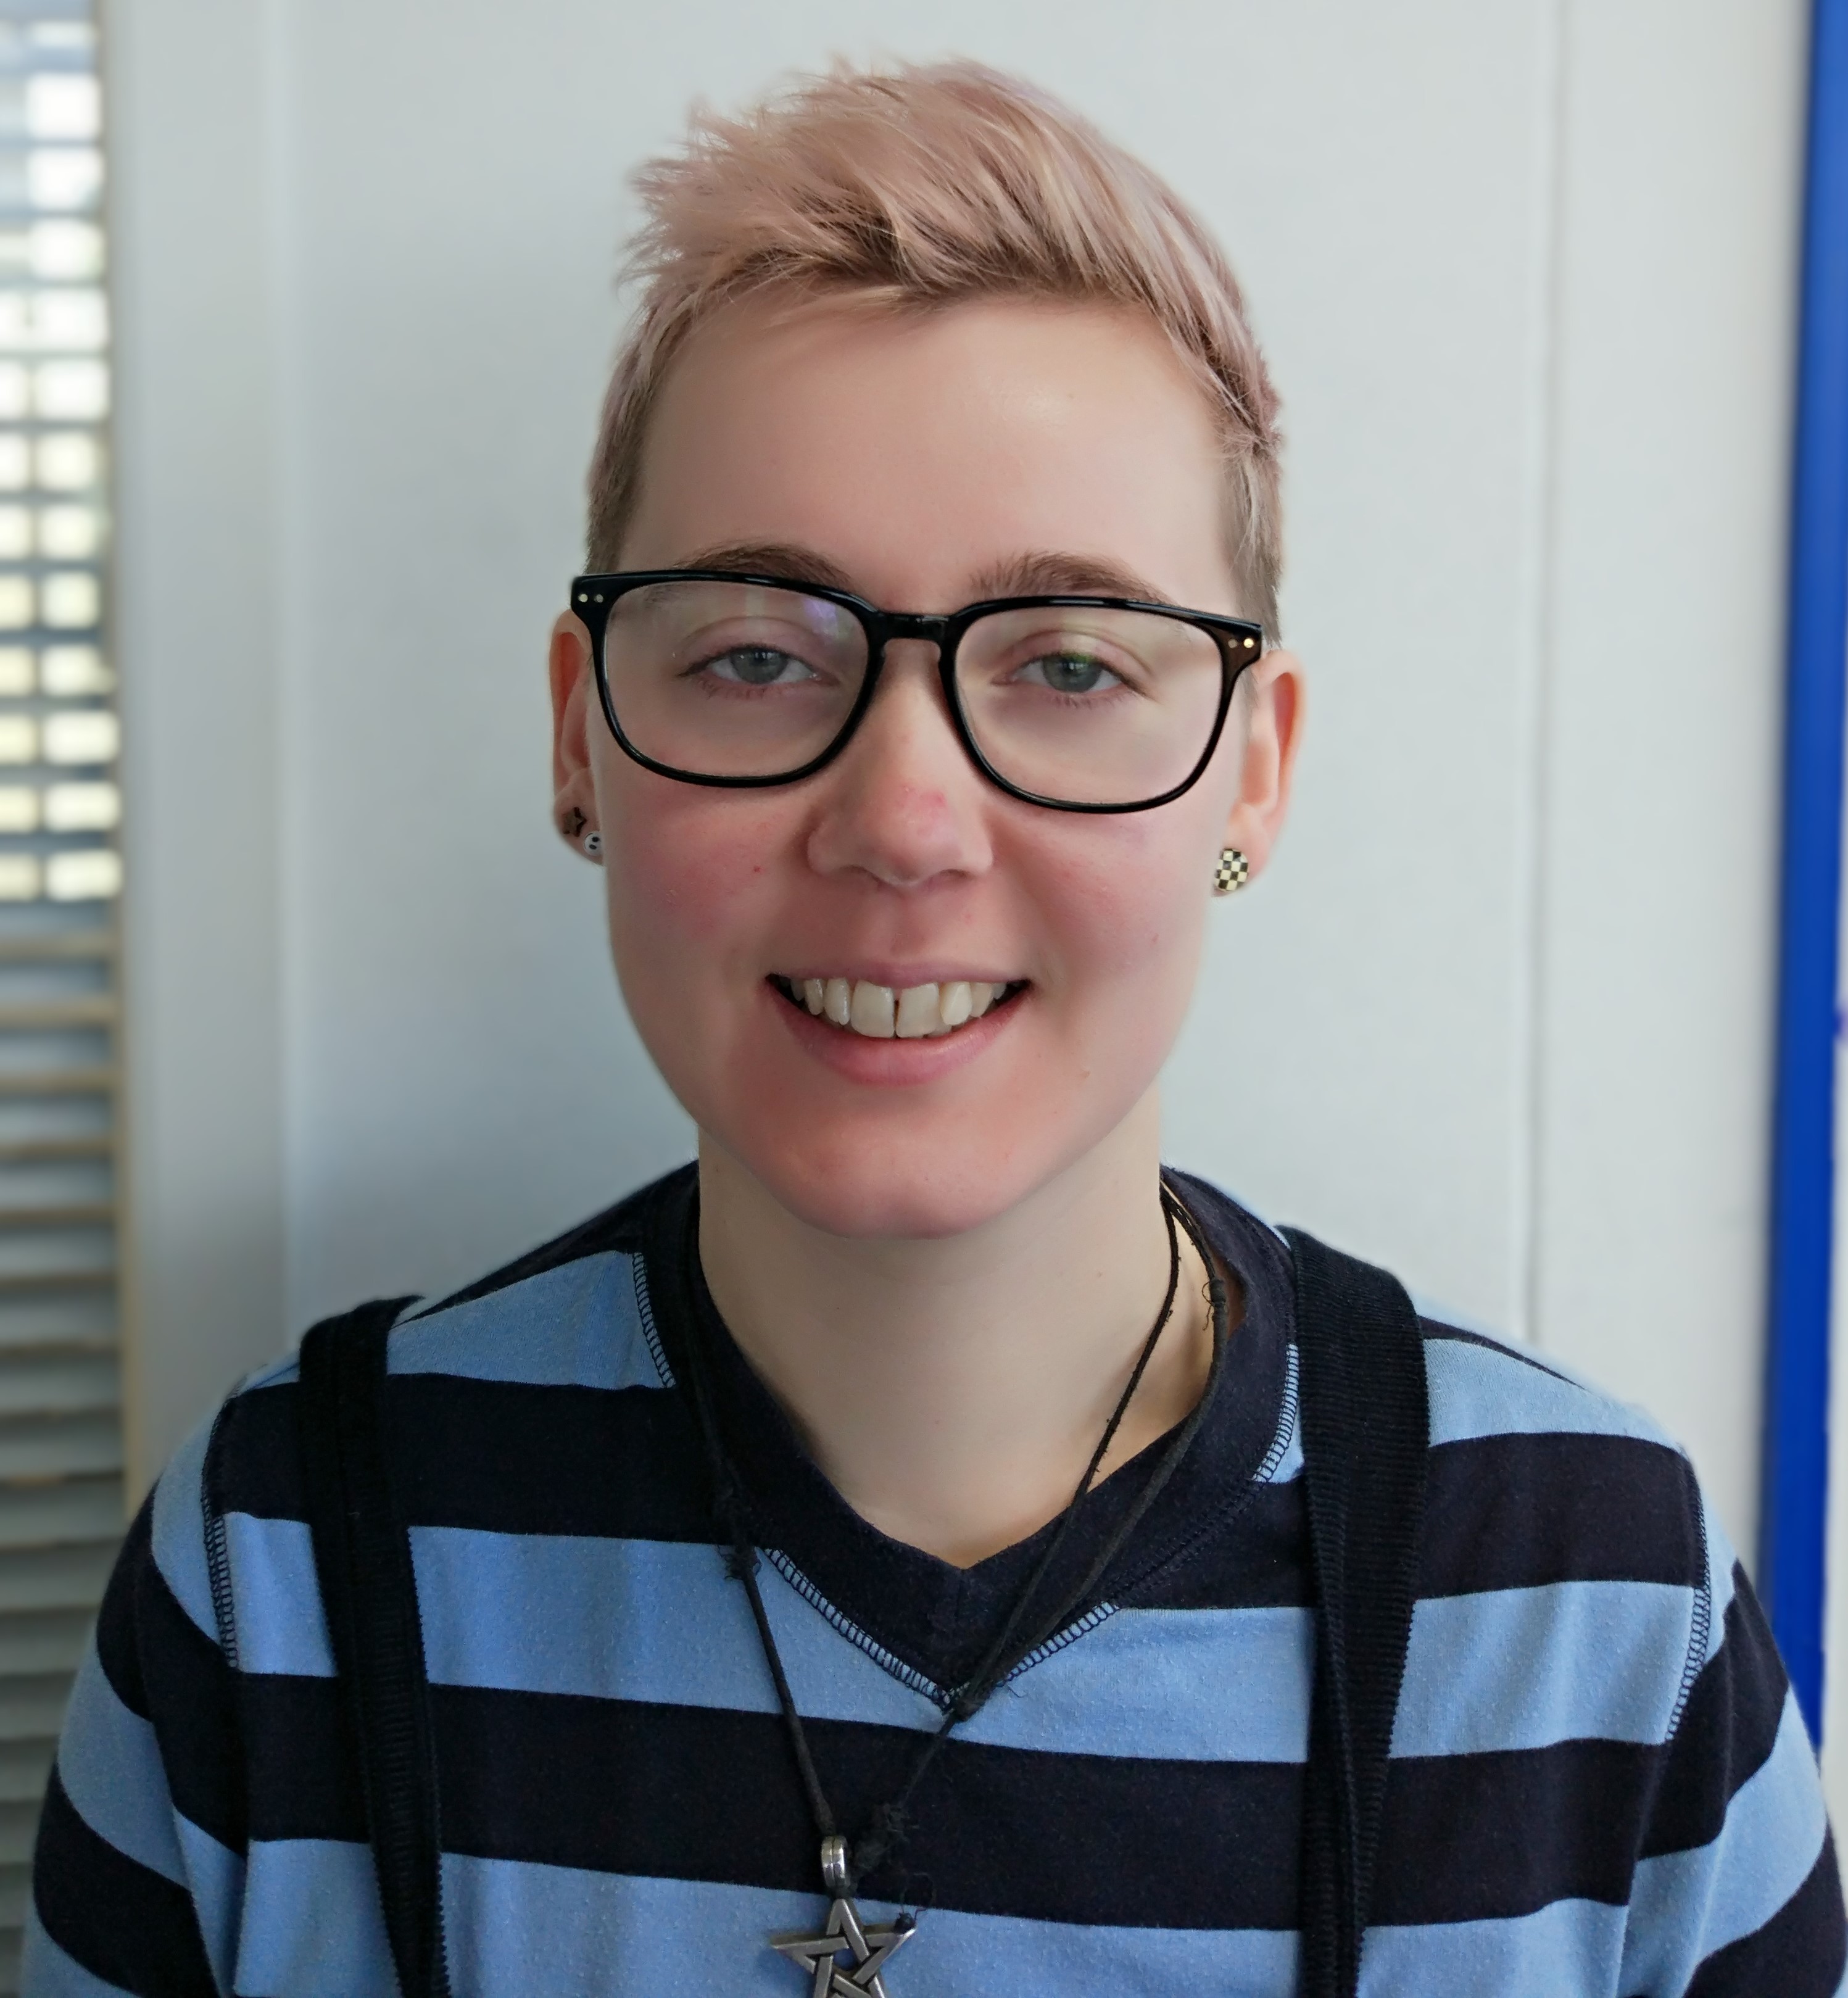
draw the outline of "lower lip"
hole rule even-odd
[[[766,981],[762,988],[767,1002],[780,1015],[800,1045],[845,1078],[864,1084],[888,1087],[914,1086],[935,1081],[956,1071],[980,1055],[1007,1029],[1015,1012],[1028,995],[1024,990],[948,1035],[923,1039],[873,1038],[831,1024],[792,1004]]]

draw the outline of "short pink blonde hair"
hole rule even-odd
[[[1274,631],[1281,546],[1276,399],[1230,265],[1200,220],[1159,178],[1062,104],[1021,81],[969,61],[813,75],[736,119],[696,110],[684,148],[648,163],[634,178],[646,213],[627,269],[641,294],[605,401],[589,482],[589,557],[592,567],[614,568],[634,506],[648,417],[675,355],[700,325],[741,297],[773,290],[803,298],[848,297],[899,311],[924,311],[997,295],[1113,305],[1145,312],[1166,336],[1213,406],[1226,463],[1228,541],[1242,610]]]

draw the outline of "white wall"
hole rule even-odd
[[[268,270],[276,218],[268,164],[272,141],[261,81],[266,57],[264,15],[235,0],[181,0],[181,4],[112,10],[105,45],[113,165],[110,197],[114,300],[126,331],[116,344],[116,513],[133,524],[119,537],[113,609],[132,755],[125,773],[138,887],[125,904],[130,1268],[125,1377],[130,1495],[138,1495],[212,1391],[278,1339],[284,1259],[278,784],[275,436],[279,408]]]
[[[1775,928],[1787,479],[1808,10],[1793,6],[1627,2],[1575,5],[1569,29],[1556,321],[1553,487],[1542,710],[1542,859],[1534,935],[1537,987],[1533,1322],[1542,1344],[1651,1408],[1689,1444],[1748,1563],[1756,1531]]]
[[[257,1360],[312,1315],[373,1291],[446,1286],[559,1227],[685,1153],[688,1135],[623,1021],[596,932],[595,883],[548,831],[541,644],[579,551],[579,480],[617,317],[610,286],[628,167],[670,138],[694,94],[731,102],[830,53],[965,51],[1032,71],[1152,160],[1208,213],[1246,278],[1287,404],[1292,560],[1285,619],[1315,676],[1298,817],[1273,877],[1216,914],[1209,973],[1175,1066],[1171,1149],[1265,1207],[1394,1263],[1418,1290],[1553,1351],[1655,1408],[1690,1443],[1742,1546],[1753,1531],[1784,464],[1803,10],[1799,0],[682,0],[670,9],[585,0],[115,0],[110,47],[122,251],[122,643],[130,708],[140,1324],[141,1461],[152,1464],[238,1360]]]

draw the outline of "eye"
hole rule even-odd
[[[753,687],[789,685],[818,678],[813,669],[796,657],[772,646],[737,646],[706,660],[701,670],[722,681]]]
[[[1118,676],[1094,657],[1076,652],[1044,654],[1028,662],[1014,676],[1017,680],[1041,683],[1055,693],[1068,695],[1083,695],[1105,690],[1123,684]]]

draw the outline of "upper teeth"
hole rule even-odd
[[[864,980],[851,982],[842,977],[808,978],[800,981],[800,994],[809,1012],[870,1038],[921,1038],[942,1035],[988,1011],[1006,988],[1003,983],[959,980],[898,989]]]

